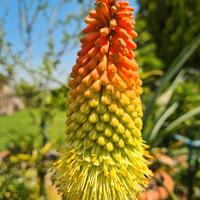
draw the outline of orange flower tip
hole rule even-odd
[[[117,87],[122,89],[126,89],[127,88],[127,84],[122,80],[118,74],[114,74],[116,75],[112,78],[112,83]]]
[[[80,56],[81,56],[82,52],[82,50],[81,50],[79,51],[78,51],[77,55]]]
[[[108,24],[107,23],[106,17],[103,12],[103,8],[104,10],[103,5],[101,2],[97,4],[99,5],[96,6],[96,10],[98,17],[99,18],[101,22],[103,22],[104,25]]]
[[[99,78],[99,74],[97,70],[98,69],[94,69],[91,73],[91,77],[95,80],[97,80]]]
[[[90,9],[89,14],[91,17],[96,17],[97,15],[96,10],[91,10]]]
[[[128,30],[124,30],[126,29],[120,27],[116,27],[116,32],[117,34],[125,39],[129,39],[130,37],[127,31]]]
[[[91,58],[93,58],[98,51],[94,46],[92,49],[88,51],[88,56]]]
[[[128,12],[132,12],[133,13],[135,9],[132,7],[125,7],[127,8],[123,8],[121,9]]]
[[[107,56],[104,55],[103,59],[102,60],[97,67],[97,68],[100,72],[104,72],[106,70],[107,64]]]
[[[132,30],[130,33],[130,34],[132,38],[136,38],[138,35],[136,31]]]
[[[104,27],[106,28],[101,28],[100,30],[100,34],[103,36],[107,36],[110,32],[110,28],[108,27]]]
[[[114,30],[117,25],[117,23],[116,19],[112,19],[110,22],[110,26],[111,30]]]
[[[84,30],[83,28],[82,33],[85,34],[92,32],[97,31],[97,26],[95,25],[88,25]]]
[[[127,78],[133,78],[133,71],[131,70],[125,69],[127,68],[121,67],[123,68],[119,69]]]
[[[88,85],[91,83],[92,79],[91,80],[91,75],[87,75],[82,81],[83,84]]]
[[[81,67],[75,71],[79,72],[78,73],[78,74],[82,74],[85,70],[85,68],[83,67]]]
[[[97,19],[90,17],[86,17],[85,20],[86,23],[89,24],[95,24],[99,22]]]
[[[108,69],[108,75],[110,79],[114,76],[117,71],[116,67],[113,67],[109,66]]]
[[[130,30],[134,28],[134,26],[131,20],[131,23],[130,21],[118,20],[118,25],[126,29],[129,29]]]
[[[73,88],[74,83],[72,79],[71,82],[70,80],[68,84],[69,86],[69,87]]]
[[[90,58],[86,55],[80,57],[78,57],[76,63],[77,65],[81,64],[85,65],[83,64],[87,64],[86,63],[89,59]]]
[[[117,8],[114,4],[111,8],[111,11],[112,15],[113,15],[117,13]]]
[[[123,47],[126,47],[126,43],[122,38],[118,38],[118,40],[119,44]]]
[[[103,1],[101,6],[102,8],[102,12],[103,14],[106,18],[107,19],[109,20],[110,18],[110,14],[109,9],[107,5],[108,4],[104,2]]]
[[[72,78],[76,77],[76,72],[73,72],[73,70],[70,74],[71,79]]]
[[[128,11],[121,11],[116,13],[116,17],[120,19],[120,18],[127,17],[132,18],[132,12]]]
[[[92,85],[92,90],[93,88],[95,92],[96,92],[100,91],[101,87],[101,85],[100,80],[96,80]]]
[[[138,78],[137,82],[139,86],[142,86],[143,82],[139,79]],[[141,87],[141,89],[142,89],[142,88]]]
[[[126,42],[129,47],[133,49],[136,49],[137,48],[137,44],[131,40],[129,38]]]
[[[129,5],[130,4],[126,1],[118,1],[117,4],[121,7],[125,7]]]
[[[93,32],[86,34],[83,38],[82,37],[80,41],[82,42],[80,43],[91,42],[93,40],[94,40],[99,36],[99,32]]]
[[[132,70],[132,75],[134,79],[139,79],[139,75],[138,72],[133,72]]]
[[[95,47],[98,48],[102,46],[106,40],[106,37],[104,36],[102,36],[98,38],[95,42]]]
[[[79,92],[76,90],[74,90],[70,92],[70,94],[72,97],[77,96],[75,95]]]
[[[90,98],[92,95],[92,91],[91,90],[87,90],[84,92],[84,96],[88,98]]]
[[[102,46],[100,51],[101,51],[102,54],[104,54],[108,53],[109,47],[109,41],[106,42],[108,43]]]
[[[107,1],[107,4],[109,4],[113,5],[116,1],[117,0],[109,0],[105,0],[105,3]]]
[[[100,80],[100,81],[102,85],[108,85],[109,83],[109,79],[108,78],[106,70],[101,77]]]

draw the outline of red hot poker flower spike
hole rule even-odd
[[[135,25],[132,14],[133,10],[126,1],[104,0],[97,0],[95,3],[96,9],[89,12],[89,16],[85,19],[87,26],[83,31],[83,36],[81,40],[81,49],[78,53],[76,64],[73,68],[69,84],[70,90],[68,97],[67,126],[67,138],[66,143],[63,149],[61,158],[56,164],[56,168],[55,177],[57,186],[65,199],[74,200],[120,200],[137,199],[138,195],[148,183],[148,177],[152,175],[148,167],[146,146],[141,136],[142,122],[142,111],[140,97],[142,91],[138,71],[138,66],[134,58],[134,50],[137,46],[133,40],[138,34],[133,30]]]

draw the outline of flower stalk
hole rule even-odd
[[[80,41],[81,43],[81,50],[79,51],[76,63],[72,70],[69,86],[67,119],[66,142],[62,150],[62,154],[60,160],[55,163],[56,168],[55,173],[56,184],[62,194],[64,199],[75,200],[112,200],[116,199],[120,200],[137,199],[139,195],[147,185],[151,172],[148,168],[148,158],[147,146],[143,141],[141,132],[142,126],[142,109],[140,97],[142,91],[140,78],[138,72],[138,66],[134,58],[134,50],[137,46],[133,40],[138,35],[134,30],[135,23],[133,19],[133,8],[129,7],[129,3],[125,1],[107,0],[95,0],[95,10],[91,10],[85,20],[87,26],[83,31],[83,36]]]

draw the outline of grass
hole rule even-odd
[[[7,144],[13,139],[24,137],[28,135],[30,135],[34,139],[36,143],[39,142],[40,137],[41,137],[39,125],[40,114],[38,110],[30,109],[26,109],[24,110],[16,113],[12,115],[6,116],[0,116],[0,150],[2,150],[6,148]],[[48,129],[49,140],[57,144],[61,142],[64,138],[65,126],[65,112],[63,111],[57,111],[56,110],[55,115],[50,123],[49,122]]]

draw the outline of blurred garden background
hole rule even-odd
[[[43,199],[52,200],[61,199],[52,185],[50,176],[52,164],[59,156],[57,152],[65,138],[65,128],[66,98],[68,90],[67,83],[71,69],[76,60],[76,54],[80,46],[79,41],[81,34],[81,30],[84,26],[84,19],[89,9],[93,7],[94,2],[87,0],[0,0],[0,200],[32,200]],[[143,137],[150,146],[150,151],[152,155],[152,169],[155,175],[146,191],[141,195],[141,199],[200,199],[200,54],[200,0],[131,0],[130,4],[135,7],[136,29],[138,33],[136,57],[140,67],[140,74],[143,81],[143,106],[144,116]]]

